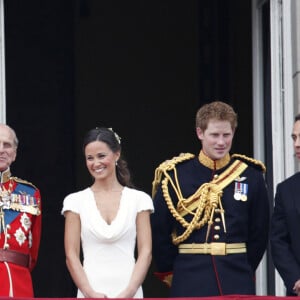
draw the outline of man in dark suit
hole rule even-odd
[[[271,244],[271,251],[275,267],[278,271],[284,282],[287,290],[287,296],[300,296],[300,212],[300,171],[277,185],[277,188],[275,198],[275,205],[271,223],[271,234],[270,238]],[[293,128],[292,136],[294,147],[295,155],[300,161],[300,113],[295,118],[295,122]]]

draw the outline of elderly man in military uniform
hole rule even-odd
[[[0,297],[34,297],[31,272],[36,263],[39,249],[41,229],[41,199],[39,190],[32,184],[11,175],[10,167],[16,158],[18,144],[18,140],[14,130],[5,124],[0,124],[0,208]]]
[[[237,116],[232,107],[223,102],[216,101],[205,105],[198,110],[196,117],[196,132],[198,139],[202,142],[202,147],[198,155],[185,153],[164,162],[156,169],[153,184],[153,197],[155,212],[151,217],[153,237],[153,254],[157,270],[156,275],[170,287],[170,297],[191,297],[214,296],[234,294],[255,294],[255,271],[267,247],[269,220],[269,204],[266,186],[264,178],[265,167],[262,162],[239,154],[229,155],[237,123]]]

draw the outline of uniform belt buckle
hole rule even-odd
[[[216,242],[215,243],[211,243],[211,255],[226,255],[226,243]]]

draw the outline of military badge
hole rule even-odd
[[[23,246],[22,245],[25,241],[26,240],[26,236],[24,232],[23,232],[21,228],[18,228],[15,233],[14,235],[19,245],[19,246]]]
[[[31,221],[27,214],[25,213],[23,213],[20,220],[23,228],[24,228],[27,232],[31,226]]]

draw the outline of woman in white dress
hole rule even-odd
[[[150,214],[153,210],[153,203],[151,198],[148,194],[133,188],[130,179],[130,174],[126,163],[121,157],[121,138],[110,128],[103,128],[90,129],[84,140],[83,147],[87,168],[94,180],[92,185],[81,191],[70,194],[64,199],[62,213],[65,217],[65,242],[66,264],[72,278],[78,289],[77,298],[143,298],[142,285],[151,262],[152,254],[152,246],[150,220]],[[80,259],[80,244],[83,251],[83,264]],[[135,258],[135,246],[137,246],[137,258]]]

